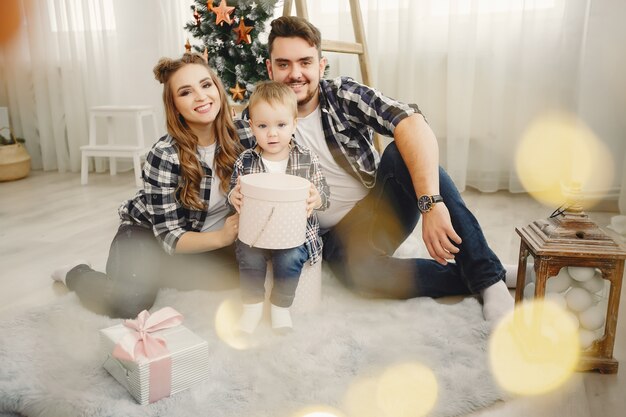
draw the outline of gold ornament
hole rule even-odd
[[[187,38],[186,42],[184,46],[185,46],[185,49],[187,53],[191,53],[191,45],[188,38]]]
[[[239,44],[242,42],[247,42],[245,43],[251,44],[251,38],[249,34],[254,27],[252,26],[249,27],[245,25],[244,18],[242,17],[241,16],[238,27],[234,28],[233,31],[237,33],[237,38],[236,43]]]
[[[203,53],[203,57],[206,63],[208,63],[208,51],[207,47],[205,47]]]
[[[210,10],[216,13],[216,25],[222,25],[225,21],[228,25],[232,24],[232,20],[230,16],[234,11],[236,7],[231,7],[227,5],[226,0],[221,0],[219,6],[216,7],[211,5],[211,0],[209,0],[207,4]]]
[[[244,94],[246,90],[240,87],[240,86],[237,81],[236,84],[234,88],[229,88],[230,91],[232,95],[232,99],[235,101],[242,100],[244,99]]]

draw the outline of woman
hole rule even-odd
[[[226,202],[226,193],[235,160],[244,147],[238,139],[223,85],[200,55],[187,53],[179,60],[162,58],[154,68],[155,78],[162,83],[168,134],[157,141],[147,156],[143,171],[144,188],[119,208],[121,223],[111,245],[105,274],[93,270],[87,262],[65,266],[53,272],[52,278],[65,283],[69,289],[75,291],[85,306],[97,312],[115,317],[134,317],[142,310],[152,307],[159,288],[165,286],[186,289],[194,288],[213,289],[231,288],[237,285],[238,270],[233,247],[237,234],[238,217],[230,213]]]

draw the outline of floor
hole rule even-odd
[[[90,260],[96,269],[104,269],[108,248],[118,222],[116,211],[122,201],[131,197],[135,191],[132,171],[112,177],[105,173],[90,175],[88,186],[80,186],[80,175],[76,173],[45,173],[37,171],[22,180],[0,184],[0,318],[7,314],[45,303],[66,292],[64,286],[52,283],[49,277],[51,269],[79,258]],[[614,355],[622,364],[622,370],[615,375],[602,375],[594,373],[578,373],[563,387],[549,394],[510,400],[472,414],[475,417],[517,416],[612,417],[622,416],[626,405],[626,321],[624,301],[620,309]],[[524,226],[535,220],[547,217],[553,209],[540,205],[525,194],[512,194],[505,192],[485,194],[470,190],[463,193],[464,198],[483,226],[488,242],[504,263],[516,264],[520,241],[513,228]],[[614,212],[591,212],[589,217],[601,226],[606,226]],[[622,290],[622,300],[626,299],[624,286]]]

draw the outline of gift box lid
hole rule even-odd
[[[138,359],[136,365],[150,364],[150,362],[158,360],[166,356],[177,356],[198,348],[207,345],[207,342],[183,325],[178,326],[157,331],[153,334],[166,340],[169,355],[161,355],[150,359],[142,358]],[[120,324],[103,329],[100,330],[103,349],[108,353],[113,352],[115,345],[125,336],[135,331],[121,324]],[[122,363],[129,362],[121,360]]]

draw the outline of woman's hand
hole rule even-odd
[[[237,213],[241,213],[241,207],[243,203],[243,196],[241,192],[240,176],[239,178],[238,176],[236,185],[233,189],[229,195],[229,200],[237,212]]]
[[[223,228],[221,229],[223,240],[224,247],[234,243],[238,235],[239,214],[234,214],[234,215],[227,217],[224,224]]]
[[[317,208],[321,207],[322,203],[321,197],[316,187],[311,182],[309,190],[309,196],[306,201],[307,203],[307,217],[311,216],[312,212]]]

